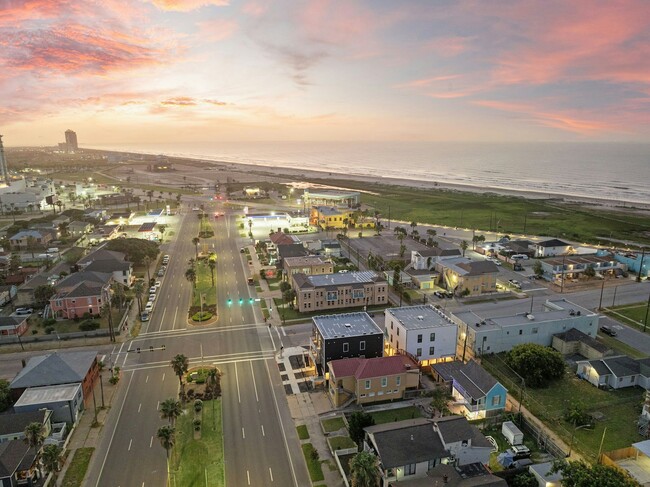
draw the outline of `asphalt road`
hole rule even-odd
[[[122,383],[104,427],[104,433],[89,468],[89,486],[125,487],[136,486],[141,487],[166,485],[165,452],[156,437],[157,428],[166,423],[159,417],[159,403],[178,394],[179,382],[168,363],[175,354],[182,353],[189,357],[191,365],[216,364],[222,372],[222,394],[226,482],[227,486],[309,485],[309,480],[275,361],[275,351],[279,346],[279,335],[272,336],[257,309],[248,302],[252,289],[245,283],[249,271],[237,244],[239,237],[233,216],[223,217],[215,223],[215,238],[205,240],[209,249],[217,251],[217,298],[219,321],[212,326],[192,327],[186,323],[187,310],[190,300],[191,286],[184,276],[188,260],[196,254],[191,238],[198,233],[198,220],[195,213],[189,212],[183,218],[174,241],[162,249],[172,257],[151,319],[138,338],[123,346],[109,357],[123,368]],[[232,297],[233,304],[228,307],[227,298]]]

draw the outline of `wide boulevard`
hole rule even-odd
[[[224,438],[226,486],[309,486],[309,479],[290,414],[275,359],[280,346],[279,335],[264,324],[258,308],[249,303],[253,289],[246,284],[249,271],[239,251],[239,236],[234,215],[228,214],[214,221],[215,237],[201,240],[201,245],[217,253],[217,292],[218,322],[204,327],[187,324],[187,311],[191,297],[191,284],[184,278],[189,259],[196,255],[191,239],[198,234],[199,220],[196,213],[189,210],[180,219],[171,243],[163,245],[162,252],[170,255],[170,264],[161,286],[151,320],[145,324],[139,337],[124,343],[105,359],[122,369],[120,387],[105,425],[100,443],[90,465],[87,485],[101,487],[164,486],[167,481],[165,453],[156,436],[158,428],[164,424],[158,410],[161,401],[179,395],[179,382],[168,362],[178,353],[190,358],[190,366],[214,363],[222,372],[222,411]],[[216,485],[210,478],[203,485]],[[172,475],[170,485],[176,486]]]

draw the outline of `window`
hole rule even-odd
[[[405,465],[404,470],[404,476],[413,475],[416,473],[416,464],[414,463],[412,464]]]
[[[401,376],[397,376],[396,379],[396,384],[398,387],[401,383]],[[395,392],[397,392],[396,390]]]
[[[430,340],[431,342],[435,341],[435,332],[431,333],[430,334]]]
[[[492,406],[499,406],[501,403],[501,396],[499,395],[497,395],[492,398]]]
[[[400,330],[398,327],[397,332],[397,336],[401,335],[400,334]]]
[[[423,340],[422,336],[423,338],[422,334],[419,334],[417,337],[417,343],[422,343],[422,338]]]
[[[360,341],[359,347],[360,351],[364,351],[366,349],[366,345],[365,341]]]
[[[428,470],[429,470],[433,469],[436,465],[436,460],[434,459],[428,461]]]
[[[343,343],[343,352],[346,353],[344,352],[349,352],[349,343],[345,342],[347,343]]]
[[[417,348],[416,351],[416,356],[419,357],[422,355],[422,348]]]
[[[532,328],[532,334],[537,334],[538,332],[538,328]]]
[[[394,326],[393,322],[391,320],[391,330],[393,330]]]
[[[382,387],[386,387],[387,385],[387,377],[383,377],[381,380],[381,385]]]
[[[435,355],[435,347],[431,346],[433,347],[429,347],[429,355],[431,356]]]
[[[520,329],[519,331],[519,335],[522,335],[523,334],[523,330]]]
[[[371,385],[371,380],[365,380],[365,389],[370,389]]]

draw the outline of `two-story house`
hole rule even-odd
[[[505,410],[507,395],[507,389],[500,383],[474,360],[465,363],[458,361],[440,363],[432,365],[432,370],[434,377],[437,381],[446,383],[450,387],[450,391],[455,400],[455,406],[460,408],[463,414],[470,419],[479,419],[499,414]]]
[[[115,251],[111,251],[104,248],[100,248],[80,259],[77,263],[80,269],[87,271],[112,274],[113,280],[125,286],[130,286],[133,280],[133,267],[131,262],[127,261],[124,253]]]
[[[566,255],[572,253],[573,249],[572,245],[558,239],[551,239],[534,243],[533,246],[535,253],[535,257],[545,257],[561,255]]]
[[[344,209],[326,206],[313,206],[310,211],[310,224],[325,230],[326,229],[342,229],[351,224],[353,212],[348,209]]]
[[[340,407],[349,402],[354,402],[359,405],[382,401],[403,399],[406,390],[419,388],[420,373],[417,362],[405,355],[395,355],[397,356],[366,358],[349,358],[329,361],[329,395],[334,407]]]
[[[312,333],[310,343],[309,354],[317,369],[318,375],[327,377],[328,363],[333,360],[357,357],[367,358],[380,357],[384,354],[383,332],[367,313],[363,312],[351,313],[313,317]]]
[[[315,275],[330,274],[334,273],[334,267],[333,263],[330,259],[314,255],[313,256],[291,257],[284,258],[282,262],[284,271],[285,278],[290,282],[292,281],[291,277],[295,274],[300,273],[307,275]]]
[[[346,308],[380,305],[388,304],[388,284],[386,280],[373,271],[360,271],[356,272],[315,275],[308,275],[300,273],[292,275],[292,286],[296,293],[297,310],[301,312],[308,312]]]
[[[385,332],[387,355],[405,353],[417,360],[421,366],[428,366],[434,363],[453,360],[456,354],[457,331],[458,327],[454,321],[441,310],[429,305],[418,305],[413,306],[385,309]]]
[[[55,285],[56,293],[50,299],[49,303],[54,316],[63,319],[70,319],[83,316],[87,313],[91,315],[99,315],[103,306],[110,300],[110,285],[113,279],[112,274],[87,271],[83,271],[69,275]]]
[[[12,248],[20,250],[26,250],[30,246],[30,242],[33,242],[33,246],[44,247],[52,240],[52,236],[49,232],[33,230],[23,230],[12,236],[9,240]]]

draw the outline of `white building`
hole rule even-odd
[[[406,352],[420,362],[424,366],[440,362],[453,360],[456,353],[457,332],[458,328],[452,319],[439,310],[430,305],[413,306],[385,309],[385,331],[387,355]]]
[[[547,300],[544,305],[544,310],[533,314],[525,312],[507,316],[489,318],[478,314],[472,311],[460,311],[452,313],[451,317],[458,325],[457,354],[460,360],[466,360],[484,354],[507,352],[517,345],[528,343],[535,343],[546,346],[551,346],[554,334],[565,332],[574,328],[595,339],[598,330],[600,315],[564,299],[557,300]]]
[[[534,243],[535,257],[544,257],[561,255],[565,255],[573,253],[573,248],[571,244],[562,241],[557,239],[552,239],[540,242]]]

